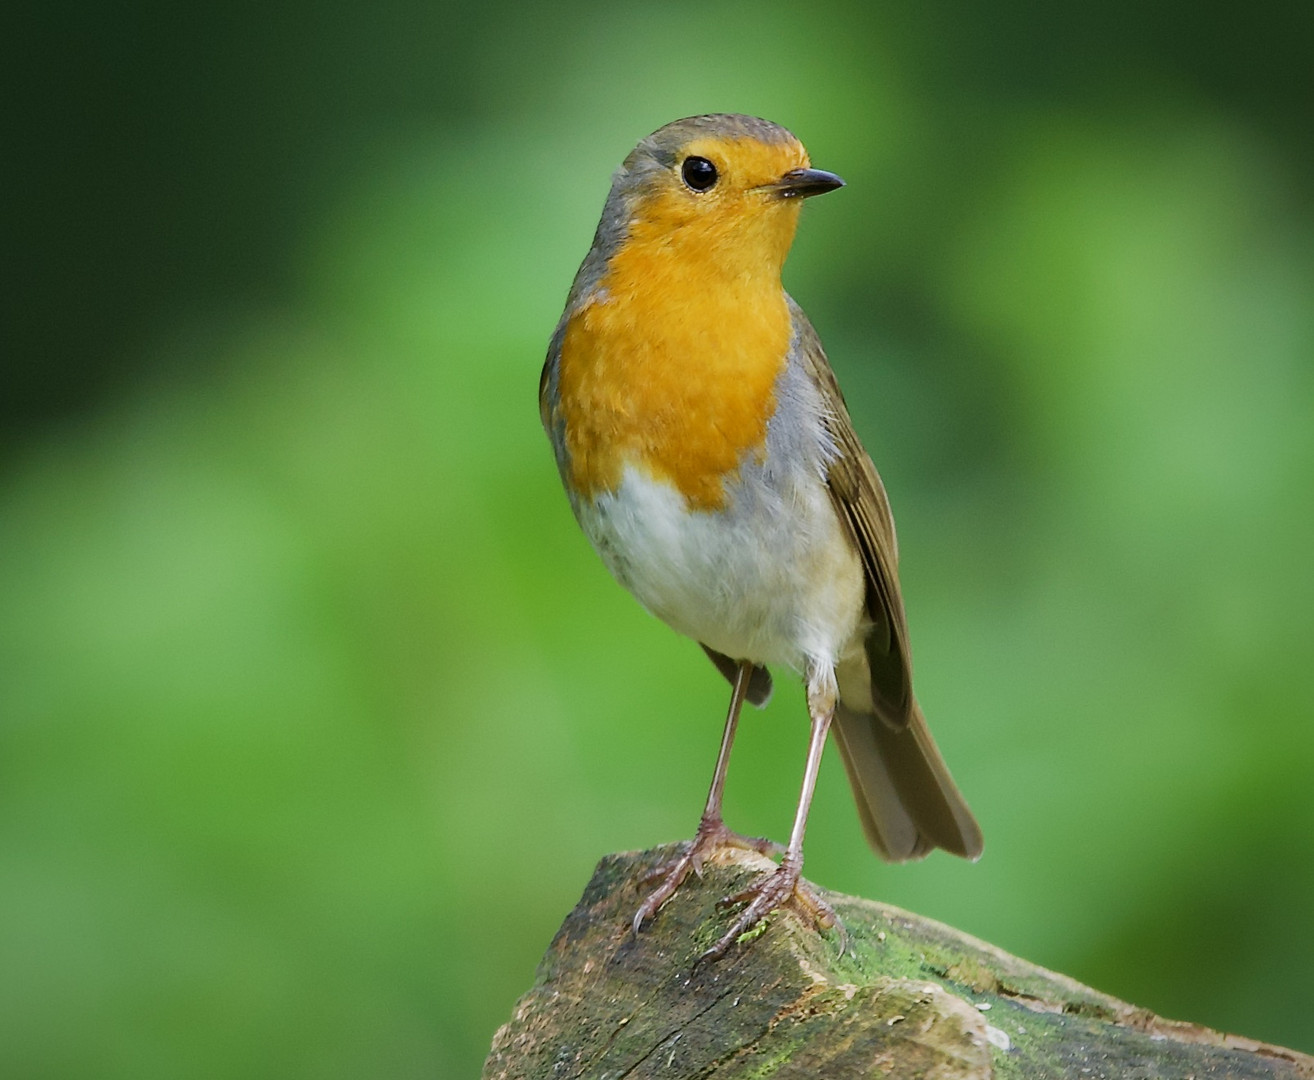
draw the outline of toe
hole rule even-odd
[[[715,945],[704,953],[700,960],[713,960],[723,956],[734,943],[751,931],[772,911],[787,908],[818,929],[839,927],[842,952],[848,939],[833,907],[799,876],[799,867],[787,861],[770,873],[757,878],[748,888],[719,902],[721,908],[743,903],[747,904],[735,917],[731,926]]]

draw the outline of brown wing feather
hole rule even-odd
[[[909,725],[913,707],[911,655],[907,625],[897,577],[897,542],[893,519],[881,479],[855,431],[838,384],[814,330],[800,309],[790,302],[798,333],[795,348],[822,396],[826,409],[826,423],[838,455],[829,467],[827,479],[832,502],[860,554],[867,581],[867,609],[873,625],[864,643],[870,669],[873,699],[878,717],[898,731]]]
[[[897,577],[897,544],[892,516],[882,482],[855,432],[837,382],[815,334],[803,313],[794,305],[798,355],[821,394],[827,410],[826,423],[837,453],[826,475],[833,504],[861,556],[867,583],[867,610],[873,624],[864,641],[875,715],[852,709],[841,699],[832,728],[848,775],[868,841],[881,856],[894,861],[921,858],[936,846],[974,860],[982,851],[982,832],[954,783],[914,699],[907,625]]]
[[[773,687],[771,675],[764,666],[755,665],[751,674],[745,697],[755,707],[764,707],[770,699]],[[702,648],[722,674],[733,686],[736,680],[739,666],[737,661],[702,644]]]

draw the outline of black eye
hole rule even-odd
[[[696,192],[704,192],[714,186],[718,178],[718,173],[716,168],[711,162],[704,158],[696,156],[690,156],[684,160],[681,171],[683,180],[688,187]]]

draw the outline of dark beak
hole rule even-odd
[[[802,168],[789,171],[769,187],[782,198],[804,198],[828,192],[844,186],[844,182],[839,176],[827,171],[810,168]]]

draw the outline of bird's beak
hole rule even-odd
[[[766,186],[768,190],[782,198],[804,198],[828,192],[844,186],[844,181],[834,173],[814,168],[800,168],[786,172],[778,181]]]

